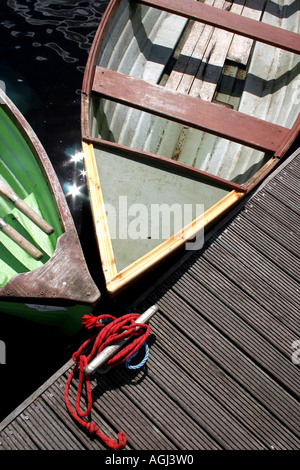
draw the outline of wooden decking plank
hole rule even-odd
[[[160,427],[168,433],[169,437],[179,448],[206,449],[218,449],[222,446],[196,421],[191,417],[189,413],[183,413],[181,405],[180,398],[175,400],[170,397],[169,393],[157,381],[155,376],[148,376],[149,369],[148,364],[147,369],[147,375],[150,380],[139,382],[139,390],[135,390],[135,394],[136,404],[140,405],[141,395],[145,399],[145,413],[149,413],[152,417],[152,419],[157,421]],[[129,384],[127,387],[128,393],[132,393]],[[166,409],[171,410],[168,415],[164,414]],[[151,355],[151,360],[153,359]]]
[[[275,240],[270,236],[254,225],[250,220],[245,217],[240,217],[238,225],[231,223],[230,230],[236,231],[239,236],[243,237],[250,245],[268,258],[269,262],[272,262],[295,280],[300,282],[299,262],[299,258],[289,251],[278,242],[278,240]],[[248,214],[248,209],[245,209],[244,213]]]
[[[225,240],[222,238],[217,241],[218,245],[222,246],[231,253],[235,257],[236,261],[240,266],[244,266],[251,270],[260,279],[272,287],[291,303],[299,307],[299,296],[297,292],[299,285],[299,283],[290,276],[277,264],[273,262],[255,247],[248,243],[247,239],[243,238],[235,226],[234,228],[230,227],[226,234]],[[299,319],[299,332],[300,330],[300,317]],[[298,270],[300,266],[298,262]]]
[[[174,400],[180,398],[180,403],[185,413],[189,413],[192,418],[196,421],[222,445],[226,449],[242,449],[246,447],[249,449],[265,449],[266,447],[261,441],[258,436],[253,434],[230,413],[226,409],[223,403],[218,402],[203,389],[198,387],[198,385],[194,378],[178,367],[170,357],[162,353],[159,348],[154,348],[153,354],[153,370],[149,368],[149,374],[155,378],[171,396]],[[158,366],[164,364],[163,368]],[[173,380],[176,376],[176,381]]]
[[[245,217],[246,217],[276,240],[283,246],[292,253],[299,257],[300,255],[299,234],[295,230],[291,230],[289,226],[285,224],[280,215],[276,212],[271,213],[264,210],[262,206],[257,204],[255,200],[252,205],[250,203],[251,211],[246,212]]]
[[[298,307],[287,300],[283,301],[281,294],[277,290],[260,278],[256,276],[256,274],[245,266],[243,267],[242,276],[240,267],[235,257],[227,250],[224,247],[220,246],[215,246],[208,253],[204,253],[203,256],[226,276],[239,286],[244,291],[258,301],[265,308],[270,312],[277,315],[286,326],[297,334],[299,322]]]
[[[19,442],[14,435],[13,431],[8,429],[3,430],[5,431],[1,434],[1,444],[0,449],[19,450]],[[28,447],[27,450],[29,450]]]
[[[298,34],[254,20],[250,18],[240,16],[228,11],[222,10],[206,4],[192,0],[185,0],[184,4],[181,0],[134,0],[137,2],[152,7],[161,9],[170,13],[183,16],[193,20],[203,22],[207,24],[221,28],[231,32],[257,40],[273,46],[281,48],[297,54],[300,54],[300,43]]]
[[[9,437],[11,436],[10,432],[12,432],[17,446],[18,446],[18,449],[35,450],[39,449],[37,447],[32,441],[29,435],[23,431],[23,429],[14,422],[12,422],[6,427],[4,431],[8,431],[9,433]],[[1,441],[1,436],[0,439]]]
[[[157,384],[155,379],[148,378],[148,367],[147,370],[147,380],[142,380],[137,387],[132,387],[127,382],[123,383],[125,373],[120,368],[112,378],[114,384],[122,383],[121,389],[132,399],[135,407],[140,407],[142,401],[145,415],[155,422],[157,427],[168,435],[168,437],[179,449],[196,449],[200,450],[209,449],[219,449],[222,447],[209,435],[188,414],[183,413],[178,403],[171,399],[164,389]],[[170,410],[166,416],[165,410]]]
[[[294,158],[286,167],[287,170],[292,173],[296,176],[299,177],[300,173],[300,154],[299,156]]]
[[[298,175],[294,175],[293,173],[288,170],[286,170],[275,178],[275,181],[278,181],[288,188],[295,192],[299,197],[300,195],[300,191],[299,186],[300,186],[299,182],[300,174],[299,172]]]
[[[156,419],[151,420],[144,414],[145,400],[142,394],[140,394],[139,406],[132,401],[130,394],[123,393],[122,384],[124,380],[128,383],[132,380],[134,383],[143,377],[144,373],[128,372],[121,367],[121,371],[112,371],[108,374],[101,375],[100,373],[95,375],[95,380],[103,383],[104,389],[110,390],[113,384],[116,388],[114,397],[109,393],[104,393],[103,398],[98,401],[98,394],[95,395],[95,406],[101,413],[105,412],[110,421],[114,422],[117,429],[122,430],[128,437],[129,444],[134,448],[138,448],[142,450],[146,450],[150,449],[157,450],[164,448],[169,450],[176,449],[176,445],[172,441],[163,431],[159,429],[156,423]],[[122,411],[116,406],[116,403],[122,403]],[[144,437],[145,433],[148,437],[146,442]],[[100,404],[103,399],[103,405]]]
[[[77,450],[83,450],[85,449],[90,450],[99,450],[99,446],[95,442],[94,440],[87,439],[87,436],[79,430],[77,426],[74,426],[74,423],[66,409],[64,398],[61,392],[61,388],[57,390],[57,384],[55,384],[45,391],[43,395],[43,399],[52,410],[55,414],[58,412],[61,420],[61,424],[63,428],[72,433],[77,443]]]
[[[151,301],[156,301],[164,313],[167,311],[179,330],[183,330],[187,336],[203,350],[206,355],[228,374],[266,408],[271,413],[284,423],[287,428],[294,432],[300,437],[300,424],[298,419],[299,413],[299,403],[283,389],[255,363],[239,349],[221,332],[203,318],[201,304],[199,304],[199,308],[194,307],[178,294],[170,286],[163,295],[160,289],[156,299],[156,295],[151,296]],[[183,318],[189,318],[192,328],[187,329],[184,322]],[[169,279],[172,285],[176,282],[172,279]]]
[[[97,422],[97,415],[100,419],[104,419],[117,430],[122,430],[125,434],[130,433],[130,439],[128,439],[128,448],[144,448],[144,442],[143,433],[139,432],[141,429],[148,434],[152,432],[156,422],[150,420],[135,406],[130,397],[123,393],[122,386],[122,380],[118,382],[115,392],[113,396],[107,391],[111,390],[113,385],[113,376],[118,372],[114,369],[107,374],[96,373],[93,379],[93,388],[94,410],[94,418]],[[159,443],[171,449],[175,448],[167,437],[158,431],[156,436],[151,434],[146,445],[154,449],[158,449]],[[124,380],[130,380],[130,374],[126,376],[126,371],[124,374]],[[122,409],[116,406],[117,402],[122,404]],[[125,366],[119,366],[122,368]]]
[[[246,441],[249,448],[264,448],[265,446],[243,426],[224,408],[223,404],[218,403],[203,389],[198,387],[197,382],[183,370],[178,367],[170,357],[162,352],[159,348],[155,347],[151,352],[152,358],[152,363],[148,367],[149,376],[159,384],[182,408],[184,412],[188,414],[216,440],[226,449],[242,449],[245,445]],[[226,427],[226,436],[224,433],[224,427]],[[176,376],[176,381],[173,380]]]
[[[266,189],[268,192],[280,200],[280,201],[285,203],[289,208],[293,210],[300,215],[300,200],[299,196],[292,188],[278,180],[275,180],[270,182]]]
[[[299,168],[300,164],[296,164],[296,161],[295,164],[291,164],[288,168],[287,166],[287,171],[292,174],[296,177],[298,177],[299,179],[300,170]]]
[[[69,415],[66,409],[65,405],[64,400],[62,400],[60,406],[53,406],[53,403],[57,403],[54,397],[54,386],[46,390],[41,397],[41,413],[44,415],[45,419],[49,418],[49,423],[53,423],[52,426],[59,439],[66,440],[66,449],[71,449],[84,450],[89,448],[89,442],[85,439],[82,443],[78,437],[78,433],[74,432],[74,424]],[[56,393],[56,396],[61,396],[61,392],[65,389],[60,388],[60,393]]]
[[[254,196],[250,205],[249,204],[249,208],[253,207],[252,202],[270,216],[275,216],[276,220],[291,230],[296,234],[300,235],[299,219],[296,213],[291,209],[287,207],[284,203],[280,201],[268,192],[263,191],[258,195]],[[270,229],[268,234],[271,238],[276,239],[276,234]],[[259,228],[265,233],[268,232],[262,227]],[[280,241],[277,242],[280,243]]]
[[[190,268],[190,272],[194,278],[200,282],[212,293],[226,305],[242,318],[262,336],[277,349],[289,359],[291,355],[291,345],[295,339],[295,333],[285,326],[283,321],[271,312],[261,307],[259,303],[241,290],[242,289],[223,275],[213,266],[205,260],[201,260],[204,261],[196,264]]]
[[[45,431],[51,438],[51,442],[52,446],[56,449],[67,450],[74,450],[79,448],[84,449],[84,446],[78,446],[78,442],[73,436],[71,432],[66,427],[58,414],[54,412],[47,404],[43,399],[43,395],[37,405],[33,404],[29,407],[28,412],[32,413],[32,416],[37,416],[38,421]]]
[[[296,448],[300,446],[300,440],[296,438],[294,434],[289,431],[265,409],[248,393],[241,387],[225,372],[219,369],[217,365],[208,359],[201,350],[199,346],[200,340],[195,344],[188,339],[185,334],[184,325],[182,331],[178,331],[178,328],[172,324],[172,312],[167,312],[167,316],[160,315],[153,318],[151,322],[152,331],[155,336],[155,347],[160,347],[169,357],[173,358],[178,367],[183,369],[191,375],[198,383],[199,387],[206,389],[212,396],[230,410],[230,412],[255,434],[259,435],[261,440],[268,446],[275,445],[289,448],[294,446]],[[173,338],[172,342],[168,341],[169,338]]]
[[[25,410],[24,415],[28,416],[27,422],[36,428],[40,441],[46,446],[49,450],[54,448],[59,450],[63,450],[70,449],[66,439],[62,439],[62,436],[57,435],[57,430],[54,422],[51,423],[51,426],[49,426],[50,423],[45,417],[42,413],[40,413],[36,406],[32,404]]]
[[[200,302],[202,302],[202,309],[206,306],[205,315],[206,319],[214,324],[216,328],[221,330],[246,354],[261,366],[264,370],[278,381],[282,386],[296,397],[300,397],[300,378],[297,370],[291,360],[284,357],[272,346],[268,343],[249,325],[208,291],[203,287],[201,291],[197,290],[199,286],[189,274],[185,274],[172,288],[181,295],[186,294],[186,286],[189,285],[191,290],[189,301],[191,305],[197,307]],[[272,362],[268,359],[272,357]]]
[[[167,438],[157,431],[154,422],[151,427],[147,426],[147,420],[144,415],[139,417],[137,408],[133,407],[124,408],[124,404],[125,400],[120,402],[122,405],[122,413],[116,406],[115,397],[110,397],[106,404],[107,410],[110,420],[119,423],[118,429],[122,430],[125,434],[127,438],[127,441],[131,449],[150,450],[148,449],[157,450],[163,448],[167,450],[172,450],[176,449],[175,445],[170,442]],[[95,409],[99,408],[98,402],[95,402]],[[147,436],[147,440],[145,440],[145,433]],[[124,414],[126,411],[127,417]]]
[[[101,430],[102,433],[108,436],[113,439],[117,438],[115,431],[109,422],[102,416],[97,415],[97,424]],[[86,442],[92,444],[95,449],[100,450],[104,450],[107,448],[102,441],[98,439],[91,439],[90,437],[80,425],[79,427],[75,421],[75,426],[78,431],[86,440]],[[78,379],[75,379],[69,391],[69,395],[71,403],[73,403],[73,409],[76,401],[77,393],[77,389]],[[64,390],[65,385],[69,374],[66,374],[57,379],[58,386]],[[87,404],[83,395],[80,400],[80,406],[82,410],[86,410]],[[128,449],[128,446],[125,447]]]
[[[51,450],[52,446],[45,435],[43,428],[40,429],[36,427],[36,423],[32,423],[28,414],[21,413],[16,419],[17,423],[23,430],[25,432],[29,435],[33,442],[38,448],[40,450]]]
[[[102,96],[125,105],[158,115],[188,126],[196,128],[262,151],[275,153],[282,141],[288,139],[289,129],[245,114],[213,103],[171,91],[159,85],[151,84],[139,79],[97,66],[96,67],[93,85],[93,91],[98,93]]]
[[[1,433],[0,450],[18,450],[18,448],[15,443],[13,438],[12,440],[10,436],[9,437],[9,433],[7,430],[3,430],[5,431]]]

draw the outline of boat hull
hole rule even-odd
[[[299,100],[294,100],[299,74],[299,24],[299,12],[295,12],[289,19],[267,11],[251,11],[239,1],[231,5],[231,12],[224,11],[228,6],[224,0],[206,0],[204,4],[188,0],[182,4],[176,1],[160,0],[154,2],[115,0],[110,2],[94,39],[84,76],[82,95],[82,140],[95,227],[107,290],[112,295],[117,294],[178,249],[191,247],[191,241],[221,219],[278,164],[288,151],[300,131]],[[181,214],[186,206],[204,208],[200,217],[194,215],[191,221],[171,228],[167,237],[153,236],[164,224],[150,220],[151,209],[165,204],[170,212],[161,217],[169,217],[173,209],[180,206]],[[241,15],[240,27],[245,39],[239,36],[237,15]],[[195,242],[193,249],[198,249],[200,244]]]
[[[0,90],[1,146],[0,173],[1,180],[17,193],[19,198],[27,203],[31,208],[48,222],[54,230],[51,234],[44,233],[36,224],[25,215],[7,198],[1,197],[0,205],[1,217],[29,242],[41,251],[43,257],[38,261],[25,251],[22,246],[9,239],[4,233],[0,233],[0,249],[1,253],[0,270],[0,311],[5,314],[17,315],[39,323],[58,327],[67,334],[73,334],[81,329],[81,318],[86,312],[91,312],[100,299],[100,293],[88,270],[75,226],[61,187],[50,161],[37,137],[23,116],[6,95]]]

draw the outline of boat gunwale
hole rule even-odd
[[[85,161],[94,159],[93,144],[125,151],[137,155],[146,156],[148,153],[95,137],[90,136],[90,101],[98,57],[107,31],[113,16],[122,0],[111,0],[106,9],[96,32],[89,54],[85,70],[82,88],[81,103],[81,132],[83,149],[87,149]],[[111,296],[117,295],[130,285],[150,268],[155,266],[169,255],[185,245],[186,241],[183,240],[175,246],[169,247],[164,251],[162,247],[167,243],[165,242],[158,246],[136,261],[117,273],[110,240],[108,243],[96,236],[98,243],[104,276],[106,281],[106,289]],[[269,175],[272,170],[276,167],[296,138],[300,127],[300,114],[291,129],[286,128],[286,134],[278,143],[278,148],[271,152],[270,159],[251,178],[241,185],[241,191],[234,190],[205,212],[204,217],[208,221],[203,228],[209,227],[215,223],[224,215],[237,204],[237,202],[247,194]],[[91,187],[93,185],[101,194],[101,200],[103,204],[103,198],[100,181],[97,174],[88,175],[88,182],[89,192],[93,191]],[[99,209],[91,196],[91,206],[94,219],[95,230],[97,235],[99,223]],[[183,171],[193,171],[194,168],[177,162]],[[143,4],[155,8],[151,3],[137,0],[132,0],[137,4]],[[160,160],[165,158],[151,153],[149,158]],[[232,199],[226,209],[219,209],[231,199]],[[102,218],[105,217],[105,211],[102,211]],[[214,177],[207,172],[208,177]],[[210,214],[215,214],[211,219]],[[95,161],[91,166],[95,167]],[[281,28],[272,27],[276,30]],[[211,8],[217,10],[216,6]],[[176,14],[173,10],[171,13]],[[252,20],[260,23],[260,21]]]
[[[45,304],[51,300],[58,304],[66,301],[71,304],[78,303],[96,305],[100,297],[100,292],[92,279],[88,270],[79,240],[76,228],[59,181],[52,164],[46,152],[37,136],[28,122],[19,110],[6,94],[0,88],[0,104],[19,131],[29,147],[45,179],[51,195],[63,233],[57,237],[56,247],[52,256],[40,267],[34,270],[17,274],[7,282],[4,286],[0,287],[0,303],[4,301],[21,303],[30,299],[38,303]],[[65,284],[65,271],[58,269],[60,262],[57,252],[62,244],[64,245],[64,257],[68,262],[69,270],[78,273],[78,285],[82,282],[83,289],[78,291],[71,285],[66,291]],[[46,284],[42,272],[46,273],[48,280]],[[32,289],[32,284],[38,287]],[[85,295],[89,290],[89,296]]]
[[[88,117],[89,104],[85,104],[87,99],[89,102],[89,97],[91,90],[93,80],[93,76],[95,71],[96,60],[102,45],[106,32],[109,27],[111,18],[116,11],[118,7],[122,0],[114,0],[109,2],[108,6],[106,8],[96,32],[89,52],[84,74],[82,86],[81,97],[81,108],[88,112],[83,114],[83,119],[81,119],[81,132],[82,136],[89,135],[89,115]]]

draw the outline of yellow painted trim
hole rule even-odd
[[[117,274],[117,273],[108,225],[105,210],[104,203],[96,161],[94,153],[93,145],[82,142],[82,148],[85,155],[85,166],[87,174],[87,180],[90,197],[91,208],[93,216],[97,242],[99,248],[103,272],[105,276],[106,280],[113,279]]]
[[[205,212],[204,215],[194,221],[183,229],[184,237],[177,234],[164,242],[144,256],[121,271],[115,276],[111,278],[106,278],[108,291],[111,295],[115,295],[138,278],[148,270],[153,267],[177,249],[184,245],[188,241],[195,237],[198,232],[204,229],[232,206],[236,204],[241,198],[245,196],[245,192],[238,192],[234,190]]]

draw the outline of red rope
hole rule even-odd
[[[135,320],[141,315],[137,314],[127,314],[120,318],[116,318],[110,315],[101,315],[97,317],[90,315],[83,316],[83,322],[88,329],[95,327],[100,328],[100,332],[94,335],[82,344],[78,351],[72,355],[75,365],[67,381],[65,389],[65,402],[68,410],[72,417],[91,434],[96,435],[109,447],[115,450],[123,448],[126,444],[126,437],[123,432],[118,433],[118,443],[102,433],[94,421],[86,421],[82,419],[90,415],[92,408],[92,397],[90,376],[85,373],[85,369],[90,361],[99,354],[102,350],[108,346],[119,342],[125,339],[131,339],[130,343],[124,346],[117,354],[107,361],[105,365],[111,367],[119,365],[135,353],[142,345],[146,340],[150,332],[150,326],[146,324],[136,324]],[[71,406],[69,398],[69,392],[71,383],[78,369],[79,371],[79,376],[77,393],[75,405],[75,411]],[[86,390],[87,406],[85,411],[80,410],[80,402],[84,381]],[[91,353],[87,356],[83,355],[83,350],[94,341]],[[112,321],[105,325],[102,321],[107,319]],[[139,329],[135,329],[138,325]]]

